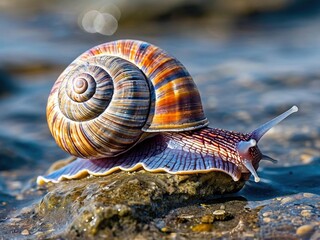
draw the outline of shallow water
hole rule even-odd
[[[68,25],[58,27],[35,21],[22,21],[10,16],[0,15],[0,24],[2,31],[8,33],[0,37],[0,175],[0,226],[5,223],[4,219],[41,198],[32,195],[29,199],[21,199],[21,194],[34,186],[35,179],[39,174],[43,174],[53,162],[68,155],[56,146],[47,128],[45,116],[46,100],[53,83],[61,71],[78,55],[92,46],[118,38],[132,38],[146,40],[160,46],[175,56],[187,67],[199,88],[206,114],[212,126],[239,131],[250,131],[293,105],[298,105],[300,110],[267,134],[259,145],[262,152],[279,160],[277,165],[262,161],[258,173],[262,180],[259,184],[249,180],[245,187],[235,195],[246,198],[248,206],[254,207],[278,197],[302,193],[320,194],[319,178],[320,174],[320,55],[320,35],[319,28],[320,18],[316,16],[304,19],[292,20],[278,24],[274,22],[247,23],[246,25],[224,31],[215,29],[209,23],[203,26],[195,24],[180,30],[155,25],[158,31],[144,32],[140,29],[120,29],[114,37],[89,36]],[[51,16],[55,21],[60,16]],[[177,23],[177,29],[184,25]],[[184,29],[197,29],[190,32]]]

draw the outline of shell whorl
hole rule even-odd
[[[115,156],[124,152],[145,137],[144,132],[181,131],[201,128],[208,124],[203,112],[199,93],[191,77],[182,64],[159,48],[144,42],[129,40],[121,40],[100,45],[89,50],[77,58],[60,76],[53,87],[48,100],[47,111],[47,116],[49,128],[59,146],[66,151],[75,156],[92,159],[97,158]]]

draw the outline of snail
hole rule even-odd
[[[231,176],[234,181],[240,180],[243,176],[252,174],[256,183],[260,180],[256,171],[261,159],[276,161],[261,153],[257,145],[258,141],[267,131],[294,112],[299,109],[295,106],[249,133],[242,133],[208,127],[208,121],[204,113],[199,92],[192,78],[184,66],[175,58],[171,56],[163,50],[149,43],[135,40],[119,40],[97,46],[87,51],[74,60],[57,79],[49,95],[47,107],[47,119],[49,128],[57,144],[64,150],[78,158],[70,164],[46,176],[40,176],[36,179],[38,184],[43,184],[47,182],[58,182],[65,179],[73,179],[80,178],[88,174],[100,176],[109,174],[117,170],[132,171],[142,168],[151,172],[165,172],[173,174],[186,174],[205,173],[213,171],[221,171]]]

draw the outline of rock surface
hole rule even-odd
[[[150,173],[141,170],[137,172],[119,172],[103,177],[89,177],[79,180],[67,181],[56,184],[48,184],[47,192],[39,203],[34,205],[32,210],[28,211],[29,216],[14,216],[27,224],[18,224],[24,228],[18,231],[22,235],[35,236],[39,238],[55,238],[62,237],[68,239],[72,238],[87,239],[105,238],[110,239],[133,238],[140,235],[150,238],[164,236],[168,234],[164,224],[158,223],[155,219],[165,217],[171,211],[177,208],[195,204],[199,204],[205,200],[209,200],[222,194],[239,191],[244,186],[244,181],[235,182],[227,175],[220,172],[192,175],[172,175],[164,173]],[[173,224],[170,231],[179,232],[180,225]],[[180,216],[182,223],[184,218]],[[188,230],[192,233],[192,227]],[[30,226],[26,228],[29,222]]]

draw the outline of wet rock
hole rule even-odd
[[[161,230],[173,228],[164,226],[160,229],[149,224],[156,218],[166,215],[172,209],[192,203],[210,199],[220,194],[239,191],[243,186],[244,182],[234,182],[229,176],[219,172],[214,172],[205,174],[191,175],[172,175],[164,173],[151,173],[143,171],[139,171],[131,173],[125,172],[120,172],[104,177],[90,177],[80,180],[62,182],[54,185],[48,185],[48,192],[44,197],[36,210],[36,218],[41,219],[44,224],[40,230],[45,233],[45,237],[86,238],[134,238],[138,233],[145,232],[150,232],[147,234],[155,234],[159,237],[169,232]],[[48,231],[54,229],[53,233]],[[179,219],[183,219],[183,214]],[[184,221],[188,221],[187,217]]]
[[[236,191],[242,187],[243,183],[235,183],[225,174],[217,172],[208,174],[190,175],[181,176],[162,173],[154,174],[142,171],[132,173],[120,172],[104,177],[89,177],[79,180],[67,181],[56,184],[48,184],[46,188],[34,189],[33,195],[38,195],[39,190],[46,191],[40,201],[31,201],[31,195],[25,207],[13,214],[8,215],[6,220],[0,224],[4,237],[51,239],[166,239],[174,238],[179,239],[210,239],[229,238],[240,239],[251,238],[272,239],[276,238],[299,239],[317,239],[320,229],[319,196],[315,194],[305,193],[275,198],[271,200],[263,201],[253,208],[249,208],[246,199],[234,196],[221,198],[219,194]],[[12,233],[13,227],[17,233]]]
[[[320,230],[320,196],[315,194],[305,193],[298,194],[287,197],[279,197],[273,200],[260,211],[259,215],[261,227],[260,230],[261,237],[264,239],[300,239],[298,238],[309,239],[311,235]]]
[[[308,238],[310,237],[313,232],[314,226],[312,225],[307,225],[309,224],[301,226],[296,230],[296,234],[301,237]]]

